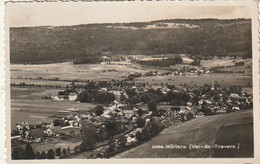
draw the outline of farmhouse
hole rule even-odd
[[[87,119],[83,120],[80,120],[79,123],[79,127],[82,128],[86,127],[92,124],[92,121],[91,121]]]
[[[44,133],[44,129],[42,128],[40,129],[33,129],[25,132],[25,134],[24,139],[30,141],[36,142],[40,142],[45,138],[48,136],[46,135],[48,134]]]
[[[77,94],[76,92],[71,92],[69,95],[69,100],[74,101],[76,100],[78,95]]]

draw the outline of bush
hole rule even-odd
[[[15,148],[14,148],[12,152],[12,159],[16,159],[14,160],[19,159],[24,159],[25,157],[25,150],[23,148],[19,147]]]
[[[136,123],[139,128],[140,128],[144,127],[145,123],[145,119],[139,116],[138,118],[137,116]]]
[[[101,116],[103,114],[104,110],[105,110],[103,106],[99,105],[98,105],[94,108],[94,112],[97,116]]]
[[[81,144],[80,145],[80,151],[84,151],[91,150],[95,149],[96,145],[96,136],[97,138],[96,129],[95,127],[89,127],[84,129],[83,130],[83,140]]]
[[[65,147],[63,150],[63,155],[65,156],[67,153],[67,151]]]
[[[41,156],[40,154],[40,159],[46,159],[47,157],[47,155],[45,151],[42,151]]]
[[[157,111],[157,104],[154,100],[150,102],[147,106],[149,111]]]
[[[140,107],[137,112],[138,115],[141,116],[145,113],[144,112]]]
[[[127,140],[125,136],[126,135],[121,134],[123,135],[119,135],[118,138],[119,145],[122,147],[126,147],[125,146],[127,142]]]
[[[61,121],[57,119],[56,118],[53,122],[54,126],[60,126],[61,125]]]
[[[35,159],[40,159],[40,156],[41,154],[38,150],[35,154]]]
[[[27,144],[25,148],[25,159],[34,159],[35,157],[34,151],[33,150],[30,144]]]
[[[47,153],[47,159],[55,159],[55,153],[51,148]]]
[[[61,156],[61,148],[57,148],[55,151],[56,155],[57,156]]]
[[[188,113],[186,117],[187,117],[187,121],[188,120],[194,119],[192,118],[194,117],[192,113]]]

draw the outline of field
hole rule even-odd
[[[243,111],[222,115],[211,116],[199,118],[189,121],[174,127],[170,127],[164,130],[157,136],[153,138],[149,141],[139,146],[117,155],[113,158],[161,158],[184,157],[192,158],[217,157],[253,157],[253,110]],[[166,149],[160,148],[156,149],[152,149],[152,145],[186,145],[190,144],[197,145],[209,145],[211,146],[216,144],[219,145],[238,145],[239,142],[239,149],[228,149],[214,148],[206,149],[202,148],[196,149],[182,149],[170,148]]]
[[[70,147],[71,151],[75,151],[73,149],[81,143],[81,140],[75,138],[64,136],[60,137],[62,138],[47,138],[49,139],[44,142],[46,143],[36,143],[32,144],[33,149],[37,151],[45,151],[47,152],[50,148],[51,147],[54,151],[56,148],[60,148],[62,149]]]
[[[59,113],[70,112],[66,109],[73,108],[80,110],[89,110],[92,106],[93,108],[94,104],[84,103],[78,103],[74,101],[70,101],[66,100],[64,101],[60,101],[46,100],[41,98],[42,96],[46,96],[57,95],[58,91],[58,90],[49,89],[43,88],[27,88],[11,87],[11,130],[13,130],[17,127],[15,127],[16,123],[22,121],[26,121],[31,124],[35,124],[39,123],[40,124],[44,122],[49,122],[53,121],[54,117],[49,117]]]
[[[163,76],[145,77],[138,78],[134,81],[139,82],[152,84],[157,83],[160,85],[162,83],[171,85],[175,85],[177,86],[181,84],[194,85],[212,84],[213,81],[216,84],[220,84],[223,86],[229,86],[233,85],[242,86],[252,86],[252,76],[250,76],[243,74],[218,74],[214,73],[216,74],[209,74],[195,75],[177,76],[171,75],[167,76]]]
[[[73,65],[73,63],[66,62],[68,63],[47,64],[35,65],[21,65],[19,64],[11,65],[11,83],[21,82],[21,80],[16,77],[25,77],[40,78],[38,77],[47,78],[58,78],[63,80],[65,79],[74,80],[72,79],[85,80],[101,80],[122,79],[122,76],[127,75],[130,73],[151,71],[149,68],[149,70],[133,64],[126,62],[111,62],[111,64],[89,64]],[[51,82],[41,81],[48,85]],[[27,79],[29,80],[25,82],[31,81],[31,79]],[[53,83],[59,83],[54,81]]]
[[[79,139],[67,136],[62,136],[58,138],[48,137],[44,142],[36,143],[31,144],[32,148],[33,148],[34,152],[40,151],[41,152],[43,151],[48,152],[48,150],[53,149],[54,151],[58,148],[61,148],[63,151],[64,147],[66,150],[69,146],[70,148],[70,152],[72,152],[74,151],[74,147],[78,146],[81,142],[81,140]],[[15,147],[15,145],[25,147],[26,145],[27,144],[19,143],[14,143],[18,141],[13,141],[13,147]]]

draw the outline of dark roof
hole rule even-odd
[[[30,130],[30,132],[31,136],[35,138],[39,138],[47,136],[46,132],[45,134],[44,131],[46,129],[40,128],[42,129],[34,129]]]
[[[63,133],[63,129],[62,131],[61,127],[52,127],[50,128],[55,134],[59,134]]]
[[[91,124],[93,123],[89,120],[85,119],[86,120],[80,120],[79,123],[83,126],[85,126]]]

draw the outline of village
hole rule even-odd
[[[121,81],[88,81],[85,86],[78,85],[73,81],[62,91],[55,96],[49,97],[54,101],[76,101],[79,103],[92,103],[97,104],[96,107],[86,110],[79,110],[75,108],[70,109],[65,113],[60,113],[54,116],[53,122],[32,125],[25,121],[16,124],[17,129],[12,135],[12,142],[21,143],[13,145],[20,145],[40,143],[48,143],[48,138],[53,138],[58,139],[65,136],[75,138],[82,142],[78,145],[74,147],[50,147],[49,152],[35,152],[34,158],[42,159],[45,158],[69,158],[81,153],[88,152],[88,158],[108,158],[119,152],[124,151],[143,143],[156,135],[165,128],[193,119],[210,115],[230,113],[242,110],[252,109],[253,105],[252,100],[252,94],[243,91],[242,87],[236,86],[225,87],[215,83],[200,85],[187,85],[177,86],[165,84],[158,84],[152,86],[148,84],[135,82],[134,79],[143,76],[157,76],[158,72],[149,72],[142,74],[138,73],[134,74],[130,74]],[[191,69],[187,70],[183,69],[181,72],[176,71],[172,74],[179,76],[184,74],[191,74],[210,73],[203,69]],[[14,147],[13,151],[17,159],[22,158],[17,155],[18,148]],[[63,149],[63,154],[59,152]]]

